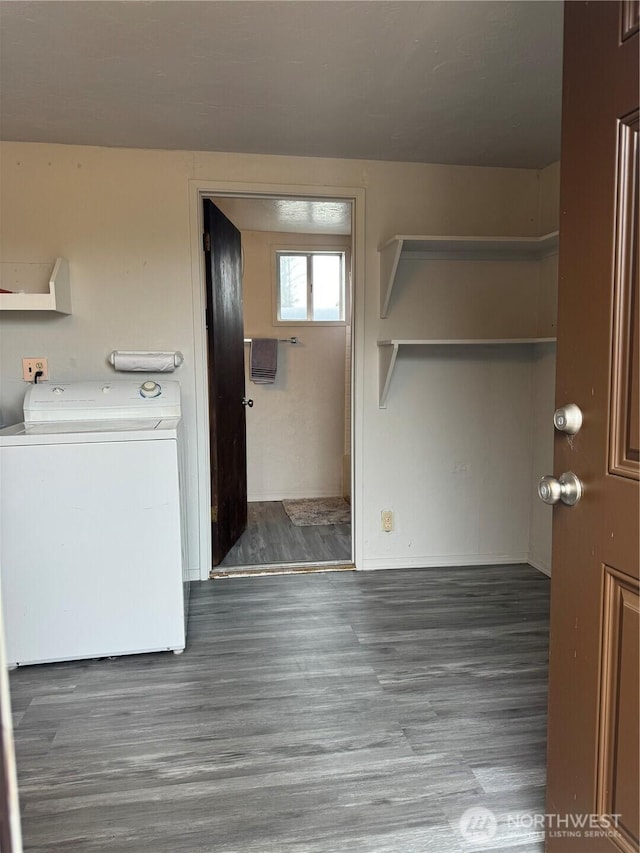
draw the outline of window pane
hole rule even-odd
[[[342,259],[340,255],[319,254],[312,257],[313,280],[313,319],[320,321],[343,320]]]
[[[307,258],[303,255],[279,255],[279,279],[280,293],[279,320],[307,320]]]

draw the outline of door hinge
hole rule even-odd
[[[211,507],[211,519],[212,523],[217,523],[218,521],[218,506],[217,505]]]
[[[205,252],[211,252],[211,237],[209,232],[203,232],[203,247]]]

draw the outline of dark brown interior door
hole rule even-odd
[[[576,435],[555,433],[555,475],[572,470],[584,484],[583,498],[573,507],[559,503],[554,507],[551,617],[547,811],[551,815],[546,848],[554,853],[637,851],[639,827],[638,756],[638,610],[640,451],[639,429],[638,152],[638,2],[566,2],[563,108],[557,390],[557,406],[575,402],[583,412],[583,425]],[[591,822],[576,832],[575,820]]]
[[[244,339],[241,276],[241,234],[211,201],[204,200],[204,238],[207,300],[206,315],[208,351],[212,546],[212,565],[218,565],[246,528],[247,519],[246,444],[244,357]]]

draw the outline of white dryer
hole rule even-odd
[[[179,652],[185,648],[188,589],[184,551],[185,512],[182,497],[180,386],[177,381],[112,381],[30,385],[24,404],[25,423],[0,429],[0,580],[9,666],[167,650]]]

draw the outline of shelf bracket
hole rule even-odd
[[[388,315],[388,310],[392,292],[395,281],[398,265],[402,252],[404,240],[400,238],[395,238],[379,250],[380,258],[380,317],[385,319]]]
[[[399,349],[399,344],[395,342],[385,343],[378,343],[379,361],[379,408],[386,408],[387,397]]]
[[[56,261],[50,278],[49,285],[53,309],[59,313],[68,314],[72,314],[70,291],[70,278],[68,261],[64,258],[59,257]]]

